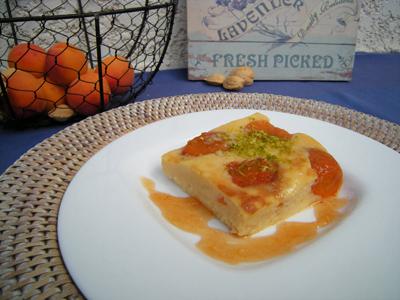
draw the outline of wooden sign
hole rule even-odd
[[[204,0],[187,0],[188,18],[188,74],[190,80],[200,80],[209,75],[218,72],[227,74],[233,68],[239,66],[249,66],[253,68],[256,74],[256,79],[263,80],[337,80],[344,81],[351,80],[359,14],[359,5],[357,0]]]

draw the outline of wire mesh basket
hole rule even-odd
[[[64,121],[83,117],[134,101],[150,82],[159,69],[170,40],[177,0],[13,0],[0,3],[0,40],[1,102],[6,124],[46,124],[53,120]]]

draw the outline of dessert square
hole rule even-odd
[[[256,113],[244,118],[233,121],[201,134],[187,142],[184,147],[170,151],[162,156],[162,166],[164,173],[188,194],[196,198],[212,212],[216,217],[230,228],[231,232],[240,236],[250,235],[277,223],[306,208],[318,200],[335,195],[339,189],[342,182],[342,172],[339,165],[320,143],[309,136],[301,133],[292,134],[271,124],[268,118],[262,114]]]

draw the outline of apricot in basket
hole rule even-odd
[[[21,43],[12,48],[9,53],[8,58],[8,66],[22,71],[30,72],[33,76],[38,77],[43,76],[45,71],[46,57],[46,51],[39,46],[32,43]]]
[[[59,42],[50,47],[47,53],[46,64],[46,70],[48,78],[54,83],[62,85],[67,86],[73,81],[81,75],[87,72],[88,64],[87,58],[85,53],[81,50],[76,47],[62,42]]]
[[[7,81],[7,92],[10,104],[17,117],[22,118],[28,117],[44,112],[46,108],[46,102],[41,100],[37,98],[37,93],[43,84],[43,78],[37,78],[30,73],[19,70],[15,70],[12,74],[8,76]]]
[[[44,109],[48,112],[53,109],[57,106],[65,103],[66,90],[63,86],[57,85],[48,81],[43,78],[42,77],[43,83],[37,93],[37,99],[39,99],[45,102],[46,104],[46,109]]]
[[[89,72],[82,75],[71,83],[67,90],[66,100],[68,105],[78,113],[85,115],[91,115],[95,114],[101,110],[101,105],[100,82],[98,73],[94,72]],[[104,95],[104,105],[106,106],[109,101],[111,91],[107,80],[103,77],[102,79]]]
[[[134,71],[131,65],[128,60],[120,56],[108,56],[103,59],[102,64],[102,72],[107,80],[110,86],[111,92],[114,94],[122,94],[128,91],[132,87],[134,80]]]

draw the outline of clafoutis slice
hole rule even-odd
[[[269,226],[284,220],[294,214],[303,210],[315,202],[325,198],[335,196],[338,192],[342,183],[343,173],[338,163],[318,141],[303,133],[292,134],[271,124],[268,118],[262,114],[256,113],[244,118],[236,120],[199,135],[190,140],[181,148],[168,152],[162,156],[163,172],[188,194],[198,199],[221,221],[229,227],[232,233],[241,236],[251,235]]]

